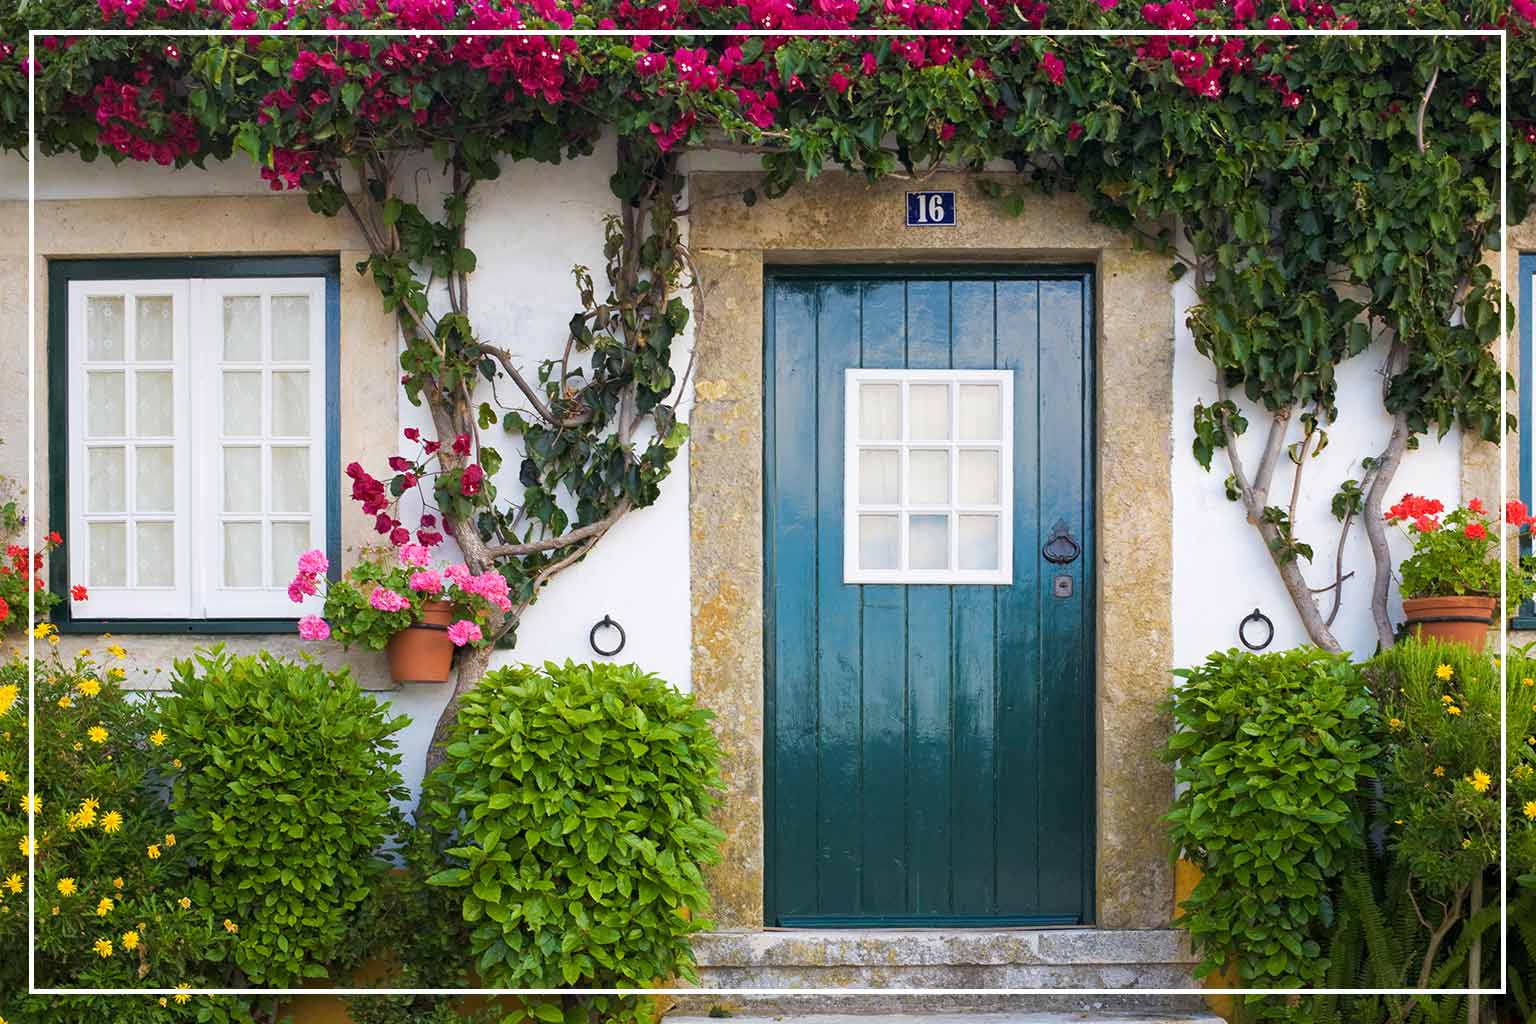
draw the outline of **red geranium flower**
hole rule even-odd
[[[1505,520],[1512,526],[1521,527],[1532,521],[1524,502],[1517,500],[1513,500],[1506,503],[1505,510]]]
[[[1481,523],[1468,523],[1464,528],[1464,532],[1467,537],[1474,540],[1481,540],[1487,538],[1487,530]]]
[[[72,586],[70,591],[72,599],[77,602],[82,602],[88,600],[88,591],[85,585],[76,584]]]

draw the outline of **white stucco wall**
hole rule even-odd
[[[1194,403],[1217,401],[1213,366],[1195,350],[1184,316],[1195,295],[1188,275],[1173,287],[1176,344],[1174,394],[1174,652],[1178,666],[1196,664],[1212,651],[1238,646],[1238,625],[1256,607],[1275,623],[1274,650],[1306,643],[1308,639],[1263,543],[1238,506],[1226,500],[1224,483],[1229,471],[1225,453],[1218,450],[1207,473],[1192,457]],[[1360,476],[1360,459],[1380,453],[1390,433],[1390,422],[1380,403],[1381,369],[1386,350],[1380,344],[1338,368],[1340,420],[1328,427],[1329,445],[1305,467],[1294,536],[1314,547],[1314,562],[1302,566],[1312,587],[1331,585],[1340,526],[1331,513],[1331,500],[1342,481]],[[1356,574],[1344,584],[1343,602],[1333,628],[1343,647],[1363,659],[1375,651],[1376,639],[1369,603],[1375,566],[1358,516],[1346,548],[1344,571]],[[1455,428],[1441,441],[1422,437],[1420,449],[1407,454],[1395,478],[1391,501],[1407,491],[1440,499],[1450,508],[1461,498],[1461,436]],[[1251,424],[1241,446],[1245,467],[1252,474],[1267,436],[1268,418],[1244,401],[1239,402]],[[1287,458],[1276,473],[1269,503],[1286,507],[1290,501],[1293,467]],[[1389,530],[1395,558],[1405,557],[1411,550],[1406,537]],[[1391,609],[1395,622],[1402,614],[1394,586]],[[1301,426],[1295,423],[1288,441],[1300,440]],[[1262,639],[1263,628],[1253,625],[1250,639]],[[1325,615],[1332,595],[1320,595]]]
[[[613,169],[612,146],[601,146],[597,156],[556,166],[514,165],[473,193],[468,244],[479,256],[470,296],[472,318],[485,337],[516,352],[531,374],[540,359],[559,355],[576,299],[570,268],[584,263],[602,285],[602,216],[615,208],[606,180]],[[633,661],[686,689],[690,679],[688,464],[686,452],[677,459],[657,505],[627,517],[584,562],[555,581],[521,623],[517,648],[497,660],[594,659],[587,633],[606,613],[622,623],[629,638],[620,660]],[[1194,292],[1187,280],[1172,286],[1171,315],[1177,343],[1172,421],[1174,508],[1146,508],[1146,516],[1172,515],[1174,522],[1174,651],[1178,665],[1195,664],[1212,650],[1236,645],[1238,620],[1256,606],[1275,620],[1277,649],[1306,640],[1259,538],[1223,494],[1224,457],[1220,452],[1207,474],[1190,457],[1191,411],[1196,400],[1215,400],[1210,367],[1193,349],[1183,319]],[[1358,457],[1380,450],[1389,428],[1377,398],[1381,353],[1374,350],[1340,369],[1342,420],[1330,427],[1331,443],[1322,458],[1309,462],[1296,532],[1315,547],[1317,563],[1306,572],[1315,586],[1330,583],[1337,526],[1328,511],[1338,482],[1359,472]],[[242,160],[209,169],[173,171],[139,165],[83,164],[71,157],[41,161],[37,179],[42,198],[261,194],[267,187]],[[1405,460],[1392,496],[1411,490],[1453,503],[1459,499],[1460,438],[1454,431],[1440,444],[1429,439]],[[1366,594],[1373,569],[1363,533],[1357,524],[1346,554],[1346,570],[1353,570],[1335,630],[1346,647],[1368,656],[1375,643]],[[423,752],[447,689],[410,685],[402,691],[380,694],[415,721],[401,739],[408,782],[419,781]],[[0,157],[0,199],[26,198],[26,165],[11,155]],[[482,436],[505,455],[501,491],[515,496],[519,457],[511,440],[494,427]],[[752,166],[750,159],[726,153],[695,157],[693,169],[739,169]],[[400,395],[400,422],[431,432],[427,415]],[[444,189],[434,170],[426,169],[416,178],[424,200]],[[1251,466],[1264,433],[1257,413],[1245,446]],[[1272,500],[1281,505],[1289,498],[1289,478],[1282,467]],[[691,333],[676,344],[677,370],[685,366]],[[343,515],[362,515],[355,504],[346,503]],[[505,382],[499,393],[507,401],[515,392]],[[687,418],[687,395],[679,410]]]

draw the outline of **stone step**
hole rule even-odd
[[[917,929],[775,930],[707,933],[693,937],[701,989],[840,990],[805,994],[713,994],[703,991],[680,1000],[678,1011],[689,1015],[716,1009],[753,1015],[862,1014],[996,1013],[1000,1012],[1205,1013],[1199,995],[1164,995],[1136,990],[1197,988],[1191,972],[1195,962],[1184,933],[1172,929],[1116,930],[1085,928],[1043,929]],[[878,992],[848,993],[848,989],[1060,989],[1059,993],[1023,996],[940,992],[911,995]],[[1078,989],[1113,990],[1113,995],[1073,992]]]

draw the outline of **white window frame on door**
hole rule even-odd
[[[1011,585],[1013,578],[1012,536],[1013,532],[1013,370],[849,369],[845,371],[844,462],[844,583],[854,584]],[[896,384],[899,388],[900,425],[895,440],[860,437],[860,391],[863,384]],[[995,440],[960,440],[960,387],[973,384],[1000,388],[998,436]],[[909,522],[913,515],[943,514],[948,517],[948,567],[944,569],[914,569],[909,567]],[[913,439],[910,435],[909,395],[912,385],[937,384],[948,386],[948,439]],[[909,497],[909,460],[912,449],[948,451],[948,502],[944,504],[914,504]],[[959,567],[959,517],[972,514],[998,517],[997,566],[992,569],[963,569]],[[997,452],[997,504],[966,504],[959,502],[959,454],[967,449]],[[867,514],[897,516],[898,560],[896,569],[869,569],[860,565],[860,517]],[[861,502],[860,451],[865,449],[898,451],[897,501],[888,505]]]
[[[327,548],[327,409],[326,278],[290,277],[87,280],[70,281],[68,318],[69,462],[67,506],[71,535],[79,540],[67,545],[70,580],[90,584],[86,602],[71,602],[71,618],[172,620],[290,618],[319,611],[318,596],[295,605],[286,594],[287,581],[272,566],[272,520],[309,523],[307,548]],[[127,312],[139,296],[171,296],[174,346],[172,361],[149,368],[172,370],[173,389],[175,493],[174,512],[157,519],[176,523],[174,587],[135,586],[134,521],[133,484],[133,363],[86,363],[86,305],[91,296],[125,296],[125,360],[135,354],[135,318]],[[224,513],[221,461],[224,354],[223,298],[230,295],[261,296],[260,359],[229,366],[262,374],[261,433],[235,442],[261,448],[262,512],[235,517]],[[89,477],[87,450],[100,439],[86,437],[89,408],[87,373],[100,369],[124,371],[127,436],[119,441],[127,447],[125,515],[101,515],[87,511]],[[262,586],[228,587],[223,582],[223,523],[232,518],[261,523],[261,572],[273,574]],[[282,362],[271,358],[270,301],[283,296],[306,296],[310,306],[307,360]],[[309,445],[307,510],[302,513],[273,513],[271,448],[301,444]],[[287,369],[308,372],[307,439],[273,436],[271,374]],[[126,585],[108,586],[91,581],[89,523],[102,520],[127,521]]]

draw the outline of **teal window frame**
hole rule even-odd
[[[1536,253],[1524,252],[1518,258],[1519,288],[1518,326],[1519,330],[1519,404],[1518,409],[1520,454],[1519,459],[1519,496],[1529,509],[1532,505],[1532,441],[1532,414],[1536,404],[1533,400],[1533,360],[1536,356],[1536,346],[1533,342],[1533,279],[1536,275]],[[1536,604],[1527,601],[1518,608],[1508,624],[1514,630],[1536,630]],[[1528,531],[1520,540],[1519,550],[1522,555],[1532,554],[1532,537]]]
[[[324,280],[325,354],[326,550],[335,577],[340,563],[340,278],[339,255],[261,257],[201,257],[56,259],[48,263],[47,379],[48,391],[49,522],[66,524],[69,471],[68,289],[72,281],[213,278],[318,277]],[[51,620],[62,634],[281,634],[293,633],[298,616],[251,618],[139,619],[75,617],[67,600],[56,606]],[[68,594],[68,560],[60,557],[49,562],[49,588],[56,594]]]

